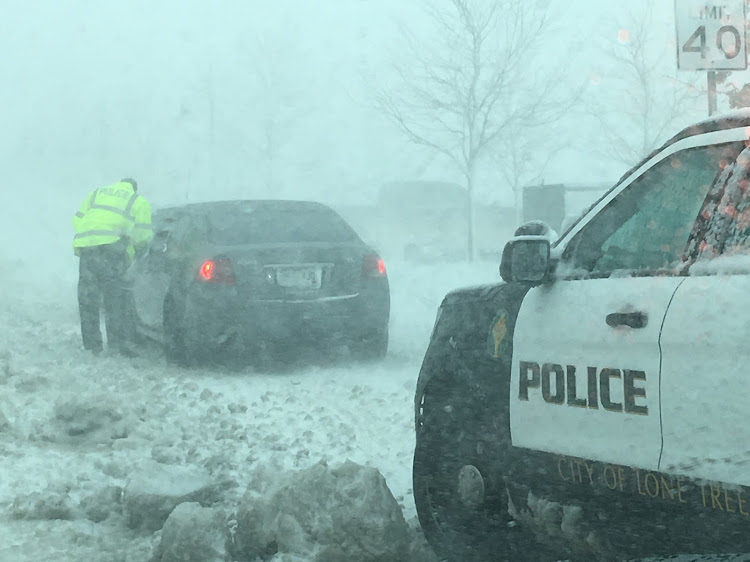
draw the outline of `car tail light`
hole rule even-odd
[[[204,282],[223,284],[234,285],[235,281],[231,260],[224,258],[219,259],[209,260],[202,263],[198,272],[197,279]]]
[[[363,257],[362,275],[369,277],[386,277],[386,270],[384,262],[378,255],[367,255]]]

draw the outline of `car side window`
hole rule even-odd
[[[164,252],[173,236],[174,231],[181,217],[173,215],[169,215],[155,214],[153,218],[153,236],[150,243],[150,252],[160,253]]]
[[[181,217],[175,224],[171,232],[167,252],[170,258],[175,259],[181,258],[195,250],[196,246],[206,237],[202,233],[204,229],[202,226],[205,221],[203,216],[196,214],[188,214]]]
[[[713,184],[729,161],[733,161],[743,146],[741,142],[727,145],[705,146],[683,150],[667,157],[647,170],[587,223],[567,246],[562,261],[571,271],[586,272],[593,277],[605,277],[617,272],[648,274],[652,272],[676,272],[684,259],[686,246],[703,203]]]
[[[150,269],[160,270],[168,267],[170,261],[178,257],[184,242],[185,233],[188,228],[189,218],[185,215],[172,215],[168,216],[158,216],[153,220],[154,234],[150,243],[149,251],[146,258]]]
[[[720,255],[750,255],[750,148],[745,148],[737,157],[729,162],[704,203],[692,233],[687,255],[691,261],[704,260]]]

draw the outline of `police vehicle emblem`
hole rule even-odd
[[[507,312],[504,310],[500,310],[493,320],[488,337],[488,351],[492,357],[497,358],[501,356],[505,350],[507,345],[505,339],[507,332]]]

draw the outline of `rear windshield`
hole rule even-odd
[[[341,217],[332,210],[323,208],[275,209],[247,207],[231,209],[220,213],[216,212],[208,215],[208,241],[218,245],[311,242],[349,242],[358,240],[356,233]]]

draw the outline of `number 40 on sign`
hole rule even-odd
[[[680,70],[741,70],[747,67],[745,32],[745,0],[675,0],[675,14],[677,41],[677,65]]]

